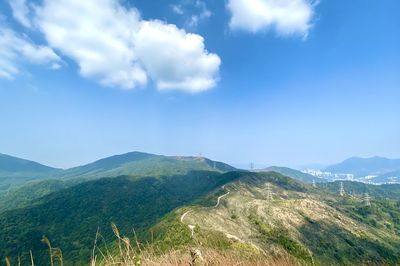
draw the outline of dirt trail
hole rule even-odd
[[[229,195],[230,191],[227,192],[227,193],[218,197],[216,205],[213,207],[216,208],[219,206],[220,202],[221,199],[226,196]]]
[[[260,252],[266,255],[265,251],[253,243],[249,241],[245,241],[236,236],[231,234],[225,233],[225,235],[228,239],[232,239],[239,242],[244,243],[248,243]],[[219,207],[220,203],[222,199],[230,194],[230,191],[228,191],[228,192],[222,195],[217,198],[217,204],[210,208],[215,208]],[[181,215],[180,220],[183,224],[184,222],[184,218],[193,210],[189,210],[187,211]],[[194,236],[194,230],[195,226],[190,224],[188,224],[189,229],[191,230],[191,235],[193,239]],[[225,189],[225,185],[224,186],[223,184],[222,189]],[[209,208],[211,207],[206,207]]]
[[[227,193],[218,197],[216,205],[213,207],[211,208],[217,208],[219,205],[222,198],[226,196],[231,192],[229,190]],[[186,216],[191,212],[193,211],[191,210],[189,210],[187,211],[181,215],[180,220],[183,224],[184,223],[183,221]],[[188,226],[191,231],[191,235],[193,238],[194,234],[194,230],[195,226],[190,224],[188,224]],[[222,189],[225,189],[225,185],[224,186],[223,184]]]

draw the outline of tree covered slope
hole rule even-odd
[[[23,184],[25,182],[33,180],[38,180],[48,178],[62,170],[50,167],[31,161],[22,159],[4,154],[0,154],[0,193],[7,190],[12,186]]]
[[[191,171],[184,175],[136,178],[126,176],[102,179],[86,182],[48,195],[33,201],[31,205],[23,208],[7,211],[0,214],[0,234],[4,240],[0,242],[0,257],[10,256],[15,258],[19,254],[23,254],[24,260],[28,259],[27,253],[30,249],[35,255],[37,262],[41,265],[47,261],[46,248],[40,241],[44,235],[52,240],[53,245],[62,248],[68,265],[80,265],[89,258],[97,228],[99,228],[105,239],[110,240],[110,225],[113,221],[120,227],[121,231],[131,236],[134,228],[140,235],[158,221],[166,214],[175,208],[189,203],[197,198],[210,192],[236,177],[235,175],[223,175],[217,172],[203,171]]]
[[[210,160],[202,157],[166,156],[137,152],[132,152],[124,154],[108,157],[86,165],[56,172],[50,170],[46,180],[28,180],[0,193],[0,212],[29,205],[33,200],[59,190],[73,186],[86,181],[109,177],[115,177],[125,175],[136,178],[148,177],[155,177],[185,175],[193,171],[205,171],[224,172],[236,170],[234,168],[224,163]]]

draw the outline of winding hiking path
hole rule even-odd
[[[242,243],[247,243],[254,247],[255,248],[260,252],[267,256],[267,255],[264,250],[259,247],[253,243],[249,241],[245,241],[236,236],[231,234],[225,233],[225,235],[228,239],[232,239]],[[216,208],[220,205],[221,199],[225,197],[230,194],[230,191],[228,191],[228,192],[222,195],[217,198],[217,202],[215,206],[211,207],[212,208]],[[180,219],[181,223],[185,223],[183,222],[184,218],[193,210],[189,210],[187,211],[181,215]],[[190,228],[192,239],[194,236],[194,232],[195,226],[190,224],[188,224],[189,230]],[[222,189],[225,189],[225,185],[224,186],[223,184]]]
[[[194,234],[194,230],[195,226],[194,225],[190,225],[190,223],[188,226],[191,231],[191,235],[193,238]],[[190,210],[188,211],[187,211],[181,216],[180,220],[183,224],[183,220],[187,214],[191,212],[191,210]]]
[[[228,192],[223,195],[222,195],[218,197],[216,205],[210,208],[217,208],[219,205],[222,198],[226,196],[231,192],[229,190]],[[181,215],[180,219],[181,223],[185,223],[183,221],[186,216],[191,212],[193,211],[191,210],[189,210],[187,211]],[[193,238],[194,234],[194,230],[195,226],[190,224],[188,224],[188,226],[191,231],[191,235]],[[223,184],[222,189],[225,189],[225,185],[224,186]]]
[[[218,197],[216,205],[213,207],[216,208],[219,206],[220,202],[221,199],[226,196],[229,195],[230,191],[227,192],[227,193]]]

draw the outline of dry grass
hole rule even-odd
[[[214,265],[229,266],[237,265],[260,266],[295,266],[299,265],[288,255],[281,256],[280,258],[267,258],[262,256],[250,255],[245,256],[237,251],[230,251],[220,252],[210,249],[199,249],[195,247],[189,248],[185,250],[173,251],[160,256],[150,246],[144,249],[135,239],[133,246],[129,239],[120,235],[117,227],[113,223],[112,228],[117,239],[118,253],[110,253],[107,248],[100,249],[96,244],[99,234],[96,235],[96,239],[92,254],[90,266],[137,266],[141,265],[148,266],[156,266],[160,265],[167,266],[209,266]]]
[[[280,255],[280,258],[267,257],[260,255],[245,253],[235,250],[229,250],[221,252],[208,248],[200,247],[202,248],[193,247],[182,250],[175,250],[162,255],[154,249],[153,245],[144,246],[138,242],[136,236],[134,242],[128,238],[120,235],[118,228],[112,223],[112,229],[117,239],[117,246],[109,249],[106,244],[100,248],[97,244],[102,236],[97,232],[89,264],[89,266],[189,266],[234,266],[238,265],[255,266],[300,266],[288,254]],[[49,261],[51,266],[62,266],[64,262],[60,248],[54,248],[46,237],[43,237],[42,242],[48,246],[49,256]],[[35,266],[34,258],[30,251],[30,266]],[[5,257],[5,266],[11,266],[10,260]],[[21,265],[18,257],[18,266]]]

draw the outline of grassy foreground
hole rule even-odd
[[[88,257],[88,263],[82,265],[97,266],[109,266],[113,265],[126,266],[140,266],[138,265],[152,266],[161,265],[170,266],[221,265],[238,265],[261,266],[292,266],[299,265],[287,254],[276,258],[270,257],[268,258],[260,254],[248,253],[238,250],[231,249],[219,250],[206,245],[201,247],[202,243],[200,243],[177,250],[162,251],[153,244],[142,245],[137,238],[133,240],[121,235],[117,227],[112,223],[112,229],[116,238],[116,242],[109,246],[103,243],[102,247],[98,246],[98,242],[101,242],[101,235],[97,232],[90,260]],[[48,239],[44,237],[42,242],[47,245],[49,257],[48,264],[52,266],[59,266],[68,265],[64,261],[61,249],[53,247]],[[30,266],[39,266],[35,261],[34,255],[30,251]],[[5,266],[12,266],[10,259],[6,257],[5,262]],[[21,261],[18,257],[17,265],[21,266]]]

